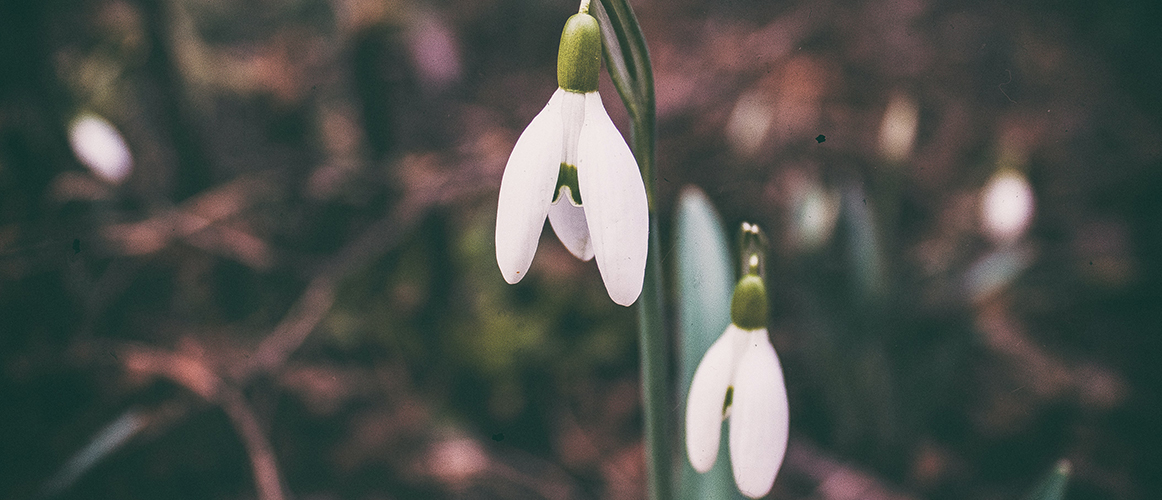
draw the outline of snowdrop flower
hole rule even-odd
[[[736,484],[741,492],[751,498],[760,498],[770,491],[786,450],[789,430],[789,415],[782,369],[774,349],[768,338],[766,292],[759,270],[759,254],[752,253],[747,260],[748,271],[737,284],[732,300],[731,311],[732,321],[723,334],[707,351],[695,372],[691,383],[686,410],[686,442],[688,457],[694,469],[701,473],[709,471],[714,464],[717,456],[723,419],[730,419],[729,439],[730,459]]]
[[[563,30],[558,57],[558,89],[518,139],[505,168],[500,188],[495,239],[498,265],[507,283],[515,284],[523,278],[531,264],[546,216],[560,241],[576,257],[584,261],[595,258],[611,300],[626,307],[636,301],[641,292],[646,261],[649,220],[645,188],[633,154],[607,114],[597,91],[602,43],[598,21],[587,13],[589,1],[583,2],[581,12],[569,18]]]

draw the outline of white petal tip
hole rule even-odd
[[[516,284],[526,275],[536,250],[535,239],[533,245],[524,246],[504,245],[503,238],[499,236],[501,230],[498,225],[497,252],[497,263],[502,275],[507,283],[512,284]]]
[[[744,488],[741,483],[739,484],[740,492],[747,497],[757,499],[766,496],[770,491],[773,483],[767,485],[765,489],[760,486],[756,486]]]
[[[524,273],[518,273],[510,274],[502,272],[502,274],[506,282],[511,285],[519,283],[524,276]]]
[[[645,272],[645,259],[644,254],[638,262],[618,262],[614,259],[610,259],[608,253],[604,257],[597,254],[597,263],[610,298],[617,304],[628,307],[637,301],[642,292]]]
[[[740,491],[751,498],[759,498],[769,493],[784,457],[788,439],[789,424],[786,391],[780,365],[774,350],[769,342],[766,329],[747,332],[747,347],[737,365],[737,373],[742,374],[735,382],[730,427],[730,456],[735,479]]]
[[[597,260],[600,271],[609,296],[615,303],[627,307],[635,303],[641,294],[643,287],[645,268],[644,256],[640,260],[640,264],[635,262],[627,263],[629,258],[622,262],[604,260],[599,256]]]
[[[626,307],[628,307],[634,304],[640,295],[640,288],[637,292],[630,295],[629,294],[621,295],[616,294],[612,291],[610,291],[610,296],[613,301],[617,304]]]
[[[770,493],[784,454],[783,450],[768,450],[764,457],[756,457],[754,462],[741,467],[735,463],[733,468],[734,476],[739,491],[749,498],[760,498]]]
[[[706,473],[711,469],[716,461],[717,450],[712,450],[715,452],[711,454],[709,459],[700,458],[696,460],[695,455],[691,454],[689,456],[692,467],[699,473]],[[706,455],[708,454],[700,451],[698,455]]]
[[[567,199],[563,199],[550,208],[548,217],[554,232],[562,243],[571,254],[584,262],[593,259],[594,253],[583,207],[573,206]],[[567,192],[561,196],[570,196]]]
[[[697,429],[687,428],[687,456],[692,467],[699,473],[705,473],[711,470],[715,463],[718,455],[719,435],[712,435],[715,429],[704,427]]]

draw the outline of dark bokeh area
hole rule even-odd
[[[493,231],[500,176],[515,140],[553,91],[559,30],[577,4],[523,0],[46,1],[0,4],[0,498],[462,498],[633,499],[645,496],[635,312],[610,302],[594,263],[575,260],[548,231],[526,280],[507,286],[495,265]],[[773,342],[783,362],[791,410],[791,443],[771,499],[1021,499],[1060,458],[1073,466],[1068,499],[1152,499],[1162,488],[1162,306],[1162,64],[1155,2],[701,1],[633,1],[653,58],[658,110],[658,202],[666,256],[676,197],[689,184],[703,188],[731,228],[746,219],[768,230]],[[614,122],[627,133],[626,113],[606,76],[600,90]]]

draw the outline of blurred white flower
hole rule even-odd
[[[746,330],[732,323],[706,353],[694,374],[689,393],[686,412],[686,441],[688,456],[693,468],[701,473],[709,471],[716,461],[723,419],[730,418],[729,440],[730,456],[735,481],[740,491],[751,498],[761,498],[770,491],[785,454],[789,431],[789,414],[785,385],[780,364],[765,328]]]
[[[68,134],[71,148],[78,159],[99,177],[113,184],[119,184],[131,171],[133,162],[130,150],[118,130],[109,122],[103,118],[91,113],[83,113],[70,122]]]
[[[787,183],[788,219],[787,238],[796,251],[806,252],[817,250],[831,239],[839,218],[842,198],[841,194],[825,187],[816,179],[808,175],[791,171]]]
[[[763,143],[774,120],[775,109],[773,103],[760,91],[749,91],[738,99],[727,123],[726,130],[726,136],[731,145],[738,154],[748,158],[757,155]]]
[[[458,81],[463,73],[459,43],[455,33],[441,16],[434,12],[423,9],[417,9],[407,32],[411,57],[417,73],[423,84],[423,89],[441,91]]]
[[[1035,210],[1035,198],[1031,187],[1024,175],[1012,169],[1004,169],[993,175],[981,193],[981,213],[982,229],[988,238],[998,244],[1008,244],[1021,238],[1030,226]]]
[[[915,101],[906,95],[898,94],[891,98],[886,109],[881,126],[879,141],[881,155],[891,163],[900,163],[906,161],[911,154],[919,122],[919,110]]]

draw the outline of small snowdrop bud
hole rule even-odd
[[[95,174],[106,181],[115,184],[122,182],[132,169],[132,158],[130,150],[118,130],[109,122],[100,116],[90,113],[82,113],[70,123],[68,132],[70,145],[77,158]]]

